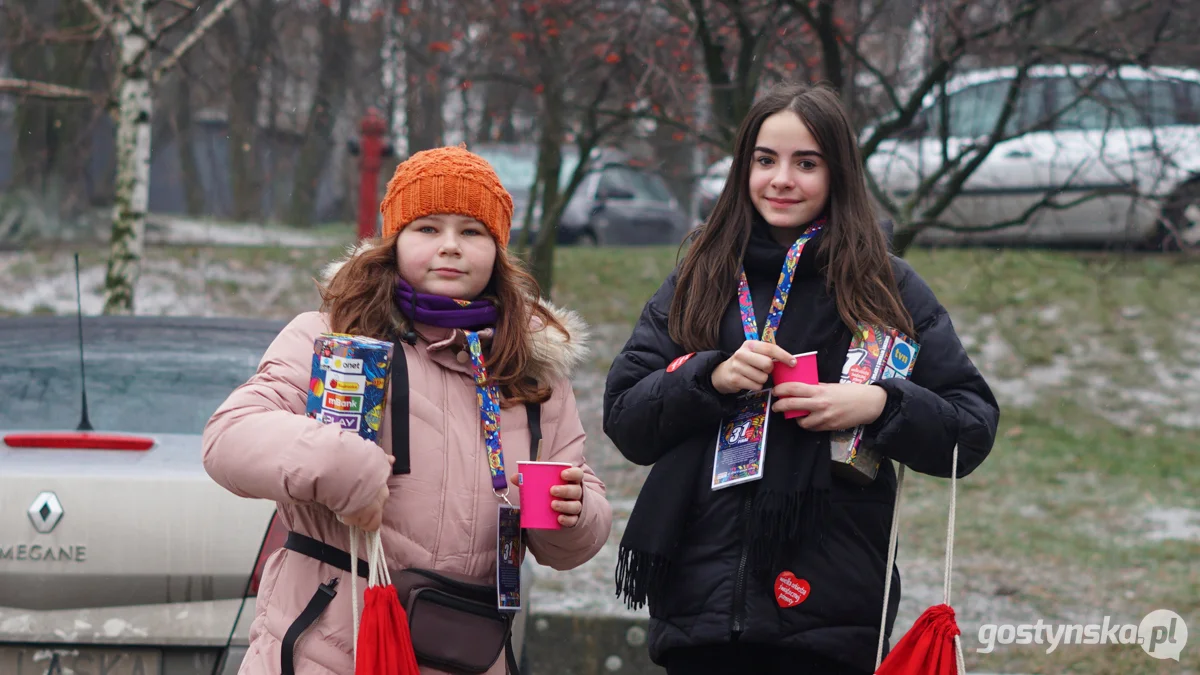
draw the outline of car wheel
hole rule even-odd
[[[1181,186],[1168,198],[1160,219],[1157,249],[1174,251],[1195,249],[1200,248],[1200,181],[1192,181]]]

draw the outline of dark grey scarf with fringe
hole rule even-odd
[[[749,544],[751,571],[760,582],[768,583],[788,555],[800,546],[821,545],[831,485],[830,434],[809,432],[779,414],[771,413],[764,477],[759,481],[726,489],[751,493],[751,511],[740,527]],[[622,538],[616,572],[617,593],[630,608],[639,608],[663,591],[681,547],[688,544],[681,540],[697,490],[707,490],[715,446],[717,421],[712,420],[713,434],[696,436],[666,453],[653,467],[642,488]],[[837,314],[835,301],[827,293],[817,254],[820,235],[807,244],[797,266],[796,277],[778,332],[777,343],[792,353],[817,351],[820,382],[838,382],[851,336]],[[770,238],[768,226],[759,220],[752,231],[744,262],[760,332],[788,249]],[[731,307],[723,319],[721,348],[732,353],[743,339],[736,299],[731,297]],[[735,520],[741,516],[732,510],[722,515]]]

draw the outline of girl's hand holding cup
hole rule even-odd
[[[733,394],[743,391],[760,391],[771,376],[777,361],[792,366],[796,363],[795,357],[776,344],[766,342],[746,340],[732,356],[714,369],[712,376],[713,387],[721,394]]]
[[[550,529],[571,528],[578,524],[582,508],[584,470],[564,463],[543,462],[518,462],[521,471],[509,480],[521,490],[522,527],[533,529]]]

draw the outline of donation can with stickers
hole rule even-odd
[[[892,378],[910,378],[920,346],[914,340],[894,329],[880,329],[860,324],[851,342],[839,381],[866,384]],[[863,442],[863,426],[833,433],[831,439],[832,471],[839,476],[861,485],[869,484],[876,478],[883,456]]]
[[[378,442],[378,435],[383,415],[394,347],[393,343],[362,336],[332,333],[317,336],[315,341],[306,411],[307,416],[324,423],[339,425],[343,430],[355,432],[368,441]]]

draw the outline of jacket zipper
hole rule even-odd
[[[746,536],[746,530],[750,515],[752,502],[750,494],[743,495],[742,508],[739,520],[739,527],[741,534],[741,552],[735,585],[733,604],[732,634],[735,640],[744,631],[745,595],[746,572],[749,550],[749,543]]]

